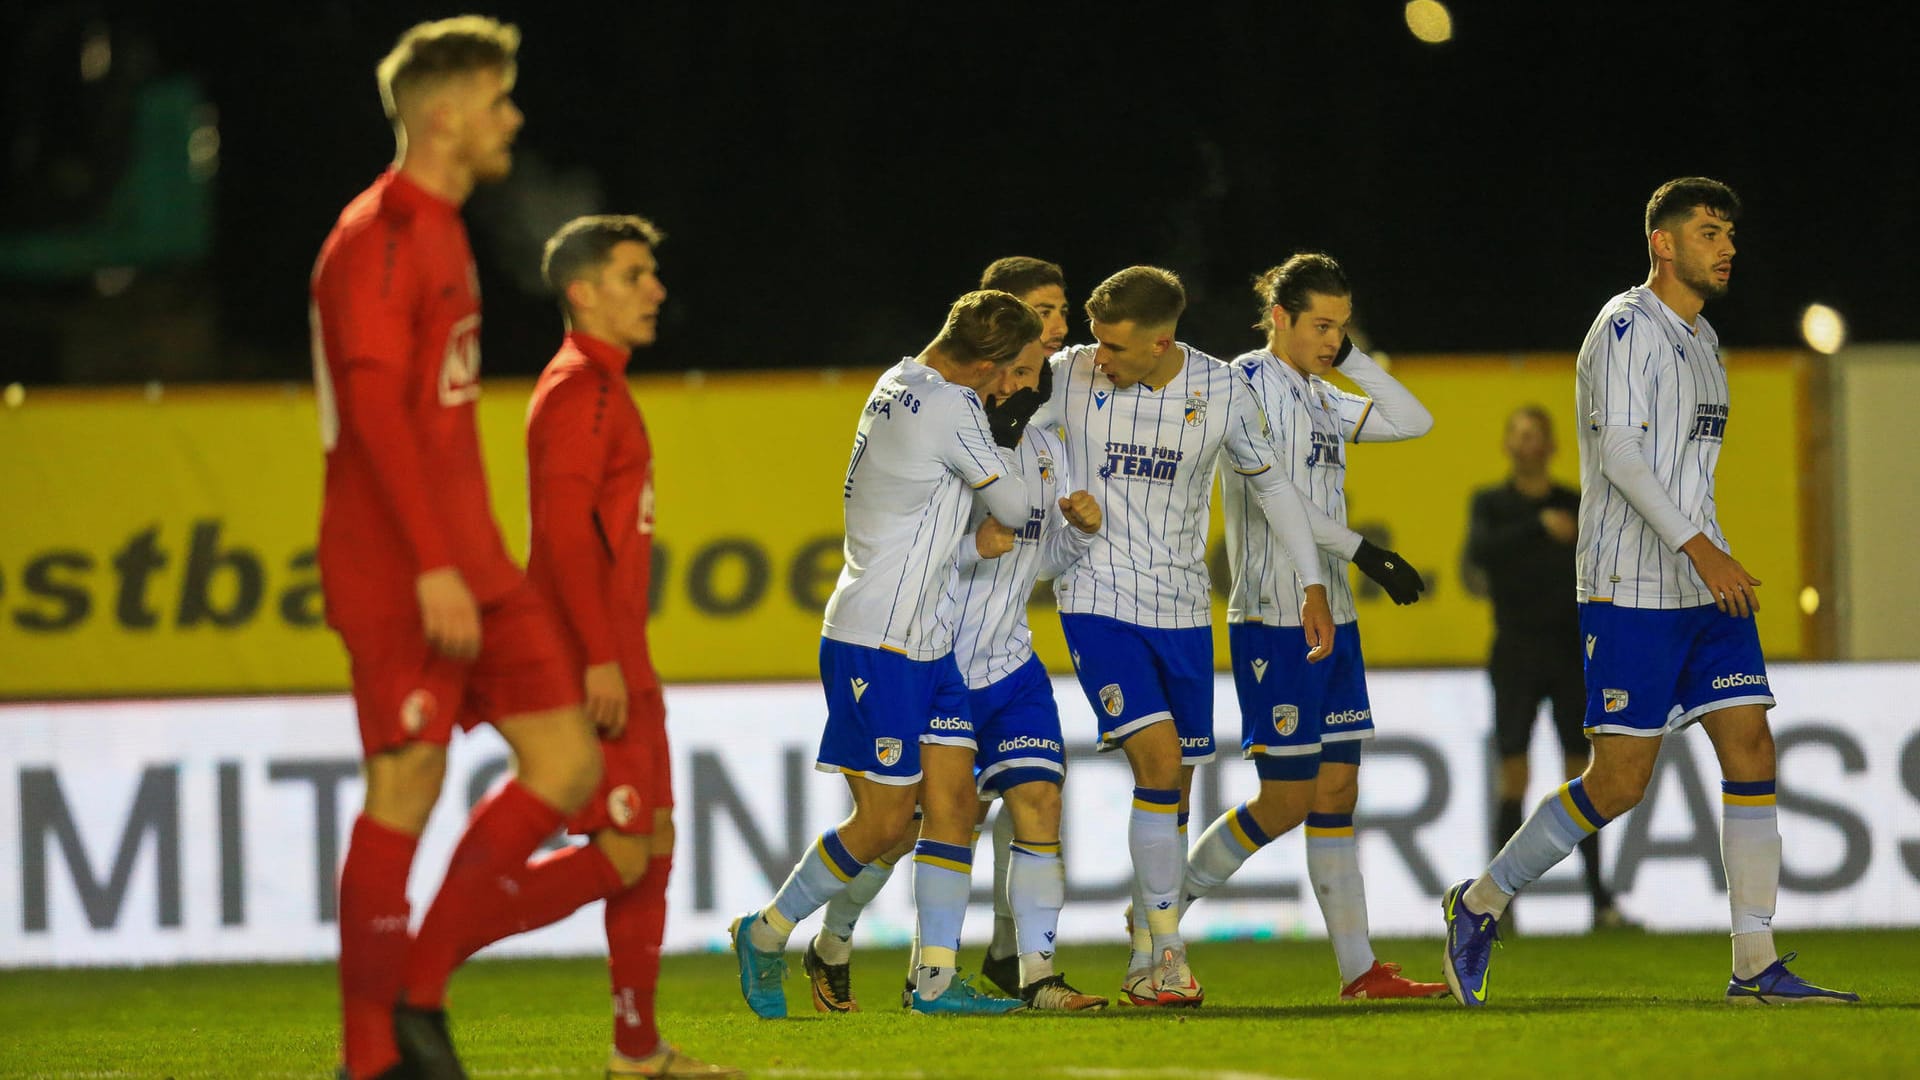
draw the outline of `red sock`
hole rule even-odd
[[[410,950],[405,971],[406,1001],[418,1008],[442,1008],[448,979],[467,953],[462,944],[482,933],[501,900],[499,880],[519,877],[530,854],[561,825],[564,816],[514,779],[477,805],[467,827],[450,860],[448,870]]]
[[[351,1078],[371,1077],[399,1062],[399,1055],[392,1034],[392,1007],[400,991],[409,949],[409,909],[405,887],[418,840],[361,815],[354,824],[339,884],[340,978],[343,1014],[344,1062]]]
[[[656,1025],[654,1006],[666,912],[666,892],[672,861],[670,852],[652,859],[645,874],[632,887],[606,900],[605,917],[614,1012],[614,1042],[617,1052],[637,1059],[653,1053],[661,1041]]]
[[[461,962],[488,945],[504,938],[543,927],[566,917],[585,904],[619,892],[623,886],[618,871],[599,847],[591,843],[560,849],[524,865],[518,875],[496,879],[495,905],[479,914],[474,935],[462,943]]]

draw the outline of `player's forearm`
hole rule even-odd
[[[609,563],[605,545],[594,522],[591,495],[580,491],[578,484],[562,480],[547,480],[536,475],[533,481],[533,544],[554,579],[560,616],[574,632],[586,654],[587,664],[605,663],[620,658],[606,594],[604,567]]]
[[[412,416],[405,402],[405,382],[399,375],[373,368],[349,366],[336,389],[340,423],[364,448],[373,465],[372,476],[377,489],[399,525],[419,574],[455,565],[444,525],[432,500],[424,460]]]
[[[1671,499],[1645,459],[1643,451],[1644,431],[1637,427],[1608,426],[1601,429],[1600,449],[1602,474],[1671,550],[1678,551],[1687,540],[1703,531]]]
[[[1291,563],[1303,586],[1324,584],[1310,505],[1288,478],[1276,467],[1247,478],[1281,548]],[[1342,557],[1349,557],[1358,546],[1359,537],[1354,533],[1354,543]]]
[[[1349,561],[1363,539],[1361,535],[1338,521],[1315,504],[1293,484],[1305,509],[1315,545],[1318,549]]]
[[[1093,535],[1069,524],[1062,515],[1056,512],[1050,516],[1047,532],[1044,538],[1038,578],[1043,581],[1056,578],[1084,556],[1091,546]]]
[[[1355,348],[1338,370],[1367,392],[1371,405],[1354,435],[1354,441],[1396,441],[1420,437],[1431,431],[1434,422],[1432,414],[1413,393],[1395,379],[1373,359]]]
[[[1011,528],[1018,528],[1024,525],[1028,511],[1028,498],[1024,482],[1015,472],[1009,470],[975,492],[978,505],[983,506],[995,519]]]

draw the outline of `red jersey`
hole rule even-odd
[[[581,333],[570,333],[537,382],[529,407],[527,437],[532,532],[527,575],[559,614],[574,655],[588,665],[619,660],[630,692],[658,686],[646,640],[654,522],[652,457],[645,425],[624,381],[628,352]]]
[[[329,622],[336,626],[389,619],[416,610],[415,579],[427,570],[456,567],[482,606],[506,596],[523,578],[508,554],[490,509],[475,413],[480,371],[480,301],[477,275],[459,209],[390,169],[345,208],[323,245],[311,279],[311,315],[316,393],[327,464],[317,557]]]

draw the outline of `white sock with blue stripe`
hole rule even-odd
[[[1015,955],[1018,945],[1015,910],[1010,900],[1010,889],[1012,860],[1010,848],[1014,838],[1013,814],[1002,799],[991,829],[991,840],[993,847],[993,933],[988,949],[988,956],[999,958]]]
[[[914,981],[916,993],[923,1000],[932,1000],[944,992],[953,977],[971,883],[972,850],[965,846],[924,839],[918,840],[914,852],[914,891],[920,953]]]
[[[861,873],[865,866],[850,855],[833,828],[819,837],[751,927],[752,946],[763,953],[783,951],[796,923],[822,907]]]
[[[1184,870],[1178,824],[1179,790],[1135,787],[1129,822],[1128,845],[1134,863],[1137,892],[1151,937],[1153,954],[1157,960],[1165,950],[1185,951],[1179,932],[1179,902]]]
[[[1584,791],[1583,779],[1575,777],[1544,799],[1496,856],[1484,874],[1468,889],[1465,899],[1469,911],[1501,917],[1513,896],[1522,888],[1537,880],[1571,853],[1581,840],[1603,828],[1611,820],[1599,814]]]
[[[859,918],[889,880],[896,866],[882,857],[867,864],[840,893],[831,898],[825,908],[820,935],[815,938],[815,949],[827,964],[847,963],[851,952],[850,939]]]
[[[1745,782],[1723,781],[1722,851],[1732,919],[1733,973],[1739,979],[1752,979],[1778,959],[1771,931],[1771,920],[1775,912],[1782,855],[1776,801],[1775,780]]]
[[[1183,907],[1208,894],[1222,885],[1256,852],[1271,842],[1271,838],[1259,827],[1245,802],[1225,812],[1204,831],[1187,860],[1183,890]]]
[[[1351,814],[1308,813],[1305,825],[1309,879],[1320,907],[1332,943],[1343,984],[1350,983],[1372,968],[1376,959],[1370,941],[1364,882],[1357,857],[1357,843]]]

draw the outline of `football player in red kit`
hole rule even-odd
[[[347,649],[365,760],[366,800],[351,837],[339,888],[345,1076],[463,1077],[446,1028],[443,991],[452,971],[506,914],[502,885],[525,872],[527,859],[594,791],[602,766],[561,637],[548,608],[506,552],[488,502],[474,403],[478,397],[480,308],[477,277],[459,209],[477,184],[506,177],[522,116],[510,98],[519,31],[488,18],[470,16],[414,26],[378,66],[379,87],[398,140],[394,165],[348,205],[322,247],[310,284],[316,394],[327,467],[317,558],[328,617]],[[452,729],[492,722],[515,752],[516,775],[477,806],[416,936],[410,937],[406,882],[420,833],[440,792]]]
[[[662,1039],[655,1025],[654,1002],[673,844],[671,775],[662,692],[649,655],[647,636],[654,515],[653,461],[647,430],[624,380],[631,351],[655,341],[658,311],[666,295],[653,254],[662,234],[643,217],[602,215],[579,218],[562,227],[545,245],[543,275],[560,300],[568,333],[536,385],[527,416],[527,443],[532,531],[528,576],[559,615],[572,670],[582,682],[588,716],[601,731],[606,772],[594,797],[569,822],[570,831],[593,837],[589,844],[563,850],[547,859],[569,878],[543,914],[555,920],[585,901],[604,895],[614,1018],[608,1077],[732,1077],[740,1072],[685,1056]]]

